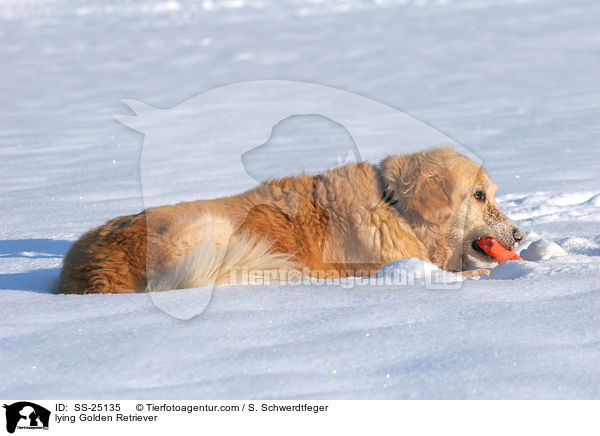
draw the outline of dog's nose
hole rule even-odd
[[[525,234],[518,228],[514,228],[513,231],[513,237],[516,242],[520,242],[525,238]]]

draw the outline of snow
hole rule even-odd
[[[592,1],[366,1],[124,1],[26,1],[0,3],[0,56],[3,61],[0,84],[0,160],[2,166],[0,238],[0,398],[600,398],[600,269],[600,187],[597,179],[600,168],[600,89],[598,55],[600,4]],[[237,142],[234,150],[206,135],[194,159],[172,153],[178,143],[166,140],[157,161],[140,166],[144,136],[114,120],[113,115],[133,115],[120,101],[130,98],[158,108],[184,108],[182,103],[202,92],[238,82],[270,79],[291,80],[328,86],[381,102],[422,121],[421,132],[436,132],[479,157],[499,187],[498,205],[529,234],[520,253],[540,251],[535,261],[506,262],[482,280],[440,281],[446,287],[434,288],[421,279],[440,271],[415,259],[404,259],[380,272],[383,278],[405,271],[415,277],[415,284],[372,284],[355,281],[238,287],[173,291],[162,295],[52,295],[48,291],[72,242],[85,231],[115,216],[139,212],[144,206],[233,194],[256,185],[256,179],[291,170],[316,170],[317,160],[325,167],[337,163],[321,144],[347,151],[357,148],[343,127],[318,116],[291,118],[279,124],[261,151],[287,150],[273,166],[248,153],[249,173],[241,156],[262,144]],[[404,151],[411,144],[383,144],[359,150],[361,157],[374,161],[387,153]],[[361,130],[377,136],[382,120],[364,115]],[[422,143],[439,142],[423,133]],[[549,256],[560,248],[567,256]],[[176,311],[178,319],[160,308]],[[207,302],[206,311],[193,316]]]
[[[445,288],[447,287],[443,285],[448,285],[463,281],[465,279],[460,275],[445,271],[440,269],[434,265],[416,258],[406,258],[389,263],[380,269],[376,276],[378,278],[384,279],[383,283],[402,285],[419,285],[431,288],[438,286]]]
[[[537,277],[542,276],[548,273],[548,269],[533,262],[523,261],[510,261],[497,266],[491,270],[489,277],[494,280],[511,280],[519,278],[529,277],[534,280]],[[485,280],[487,276],[483,276],[482,279]]]
[[[534,261],[547,260],[553,257],[564,256],[568,255],[564,249],[554,242],[543,239],[538,240],[530,243],[528,247],[520,252],[520,256],[524,259],[530,261]]]

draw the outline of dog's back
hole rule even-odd
[[[371,275],[386,262],[409,256],[423,256],[424,249],[409,226],[384,199],[376,170],[370,165],[352,163],[316,176],[302,175],[263,183],[257,188],[236,196],[151,208],[139,214],[117,218],[85,234],[67,253],[57,287],[58,292],[77,293],[138,292],[204,286],[212,284],[245,283],[238,273],[245,270],[247,278],[253,271],[277,278],[289,271],[298,271],[311,276],[324,278],[354,275]]]

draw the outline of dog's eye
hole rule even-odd
[[[479,190],[474,193],[474,198],[478,200],[479,201],[485,201],[486,197],[485,193],[484,192]]]

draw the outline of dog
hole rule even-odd
[[[435,148],[426,151],[404,155],[390,155],[377,165],[366,163],[349,163],[317,175],[304,174],[266,182],[247,192],[225,198],[187,202],[147,209],[137,214],[116,218],[83,235],[66,254],[56,290],[61,293],[114,293],[155,291],[247,282],[248,274],[266,274],[278,280],[291,274],[322,278],[374,275],[384,264],[408,257],[416,257],[449,271],[477,277],[497,263],[479,248],[477,241],[484,237],[493,237],[507,249],[514,250],[525,237],[524,232],[499,209],[495,201],[496,188],[487,171],[465,156],[449,148]]]

